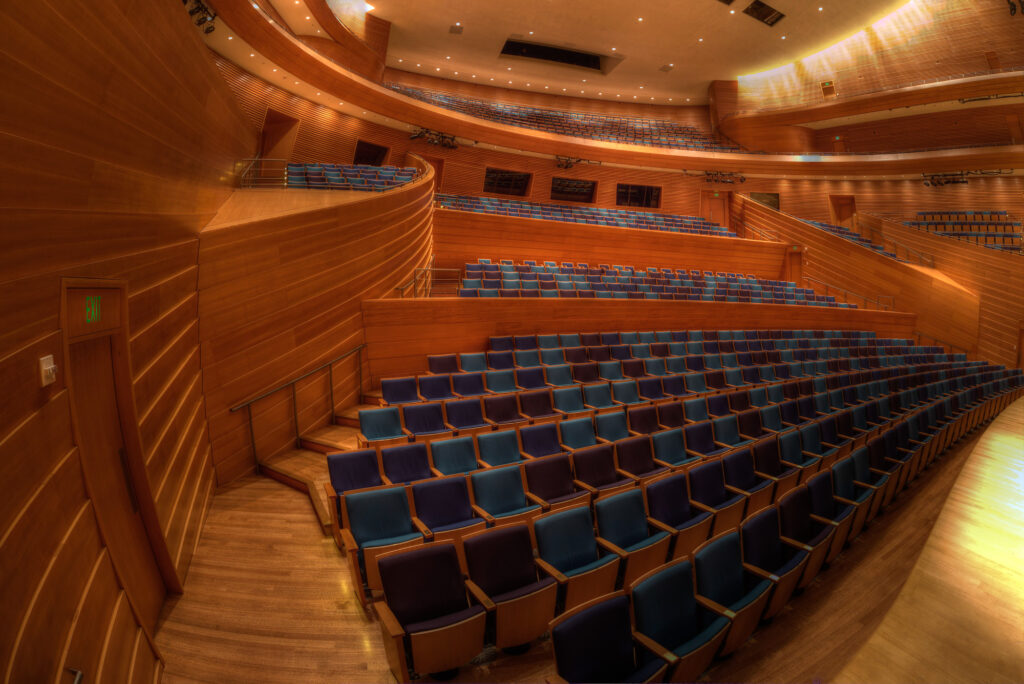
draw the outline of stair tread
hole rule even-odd
[[[329,425],[303,434],[302,439],[307,441],[314,442],[342,450],[354,450],[358,448],[357,438],[358,428],[344,425]]]
[[[325,455],[319,452],[303,449],[294,449],[274,456],[261,463],[261,467],[268,468],[305,484],[312,504],[323,527],[329,526],[331,520],[329,503],[322,483],[329,482]]]
[[[370,410],[380,408],[380,405],[370,404],[357,404],[338,411],[336,415],[344,418],[358,420],[358,412],[361,410]]]

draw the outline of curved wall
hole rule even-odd
[[[394,288],[412,279],[414,268],[427,266],[432,250],[431,228],[433,172],[424,162],[411,157],[410,162],[425,169],[422,179],[385,193],[297,190],[237,190],[220,215],[201,232],[199,254],[199,315],[204,394],[217,482],[224,483],[253,470],[256,465],[244,410],[231,414],[228,409],[324,364],[363,342],[360,302],[364,299],[394,296]],[[294,405],[290,389],[278,392],[253,405],[256,453],[261,460],[295,448],[297,414],[299,433],[330,423],[332,415],[326,370],[299,383]],[[360,402],[358,355],[334,368],[334,410]],[[282,200],[292,203],[289,211],[273,212]],[[257,204],[251,212],[245,204]]]
[[[198,233],[230,193],[235,160],[252,155],[257,141],[209,59],[198,32],[180,3],[127,3],[102,0],[88,3],[4,3],[0,10],[4,114],[0,123],[0,280],[5,302],[0,314],[0,483],[0,615],[0,680],[16,682],[69,681],[65,668],[81,669],[86,681],[152,681],[159,664],[150,640],[152,626],[137,621],[106,542],[83,471],[71,415],[59,315],[61,277],[121,279],[127,282],[131,380],[143,457],[173,578],[185,577],[212,490],[213,478],[200,378],[197,311]],[[41,389],[37,364],[44,355],[53,355],[59,365],[56,383]]]

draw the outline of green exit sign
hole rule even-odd
[[[719,193],[717,192],[715,192],[714,195],[715,198],[718,198],[719,197]]]
[[[97,295],[95,296],[89,296],[85,297],[85,306],[86,310],[85,315],[85,319],[86,323],[91,323],[100,322],[102,313],[101,308],[102,295]]]

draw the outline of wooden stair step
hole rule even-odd
[[[362,398],[364,403],[374,406],[383,406],[384,402],[381,390],[377,389],[378,390],[371,390],[363,393]]]
[[[357,437],[359,428],[348,425],[330,425],[302,434],[301,443],[304,449],[315,451],[326,454],[358,449]]]
[[[304,449],[295,449],[274,456],[260,463],[261,473],[308,495],[324,534],[330,534],[331,522],[330,502],[324,490],[324,483],[329,482],[325,455],[321,452]]]
[[[358,429],[359,425],[358,414],[359,410],[369,410],[381,407],[375,404],[365,404],[365,403],[348,407],[335,414],[335,422],[337,425],[353,427]]]

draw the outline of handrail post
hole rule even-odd
[[[363,389],[362,357],[362,347],[366,345],[360,346],[360,347],[357,353],[357,370],[358,374],[357,403],[361,404],[363,397],[362,393]]]
[[[260,475],[260,464],[257,453],[255,436],[253,423],[252,410],[252,405],[251,403],[246,406],[247,412],[249,434],[255,465],[256,473]]]
[[[329,385],[330,415],[331,423],[333,424],[335,420],[335,401],[334,394],[333,371],[333,363],[329,363],[327,366],[328,371]]]
[[[297,404],[297,382],[293,382],[291,385],[293,404],[293,414],[296,448],[300,448],[301,444],[301,440],[299,426]]]

